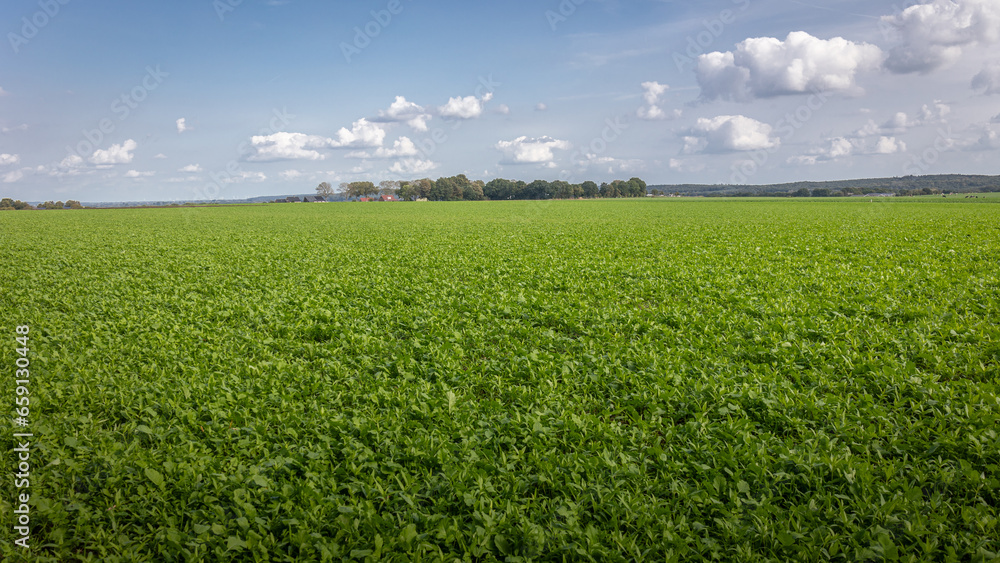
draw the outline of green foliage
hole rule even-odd
[[[755,201],[675,200],[500,202],[494,204],[253,206],[5,214],[3,218],[7,268],[0,270],[0,324],[6,331],[0,366],[14,366],[13,325],[31,324],[32,552],[13,547],[13,478],[0,479],[0,549],[5,561],[222,561],[460,560],[987,561],[1000,551],[1000,273],[1000,205],[894,199],[872,203],[865,199]],[[2,397],[14,397],[14,377],[4,377]],[[9,431],[0,435],[4,452],[17,447]]]

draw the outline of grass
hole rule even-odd
[[[859,200],[696,200],[289,205],[0,214],[5,268],[0,274],[0,317],[8,345],[0,349],[2,366],[15,364],[14,325],[31,325],[32,550],[13,547],[13,479],[0,484],[0,550],[10,561],[267,560],[488,560],[986,561],[1000,550],[998,455],[1000,336],[1000,206],[908,199]],[[14,383],[5,377],[4,396],[13,404]],[[16,445],[9,434],[0,438],[9,453]]]

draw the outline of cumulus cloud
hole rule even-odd
[[[876,46],[865,43],[857,43],[838,37],[828,40],[819,39],[805,32],[790,32],[784,41],[771,37],[749,38],[736,45],[736,51],[707,53],[699,56],[696,69],[697,78],[703,100],[720,99],[739,101],[748,101],[754,98],[796,94],[811,91],[848,91],[856,89],[855,78],[860,71],[879,69],[883,56],[882,51]]]
[[[395,158],[415,156],[419,153],[412,140],[404,136],[397,139],[393,144],[392,148],[379,147],[374,153],[364,151],[352,152],[345,156],[351,158]]]
[[[28,125],[25,123],[12,127],[5,126],[0,128],[0,132],[4,133],[8,133],[16,131],[24,131],[28,129]]]
[[[475,96],[457,97],[450,98],[446,105],[438,107],[438,115],[445,118],[454,119],[472,119],[477,118],[482,115],[486,102],[490,101],[493,97],[492,93],[486,93],[481,99]]]
[[[826,145],[811,150],[808,154],[796,156],[788,159],[790,164],[799,164],[812,165],[818,162],[834,161],[854,155],[887,155],[906,151],[906,144],[897,138],[888,136],[881,136],[877,139],[855,136],[853,137],[837,137],[828,140]]]
[[[223,181],[226,183],[235,183],[252,182],[257,183],[265,181],[267,177],[263,172],[240,171],[239,173],[230,176]]]
[[[13,183],[18,181],[23,178],[24,174],[21,170],[15,170],[4,174],[3,179],[3,183]]]
[[[547,104],[540,102],[535,106],[535,111],[543,112],[548,110],[548,108]]]
[[[176,120],[176,127],[179,134],[184,132],[189,129],[186,123],[186,118],[180,118]]]
[[[321,160],[325,157],[316,149],[328,148],[333,140],[319,136],[300,133],[280,132],[269,135],[263,136],[253,136],[250,141],[255,153],[249,156],[247,160],[254,161],[297,160]]]
[[[14,154],[2,153],[0,156],[0,166],[7,166],[17,164],[20,162],[20,157],[18,154]]]
[[[177,170],[181,172],[193,173],[197,173],[202,171],[202,167],[198,164],[190,164]]]
[[[934,100],[932,104],[928,105],[927,104],[923,105],[920,114],[920,122],[938,122],[943,121],[945,117],[951,112],[951,107],[940,100]]]
[[[690,154],[699,152],[717,153],[758,150],[776,148],[780,145],[780,138],[773,134],[773,128],[769,125],[742,115],[723,115],[712,118],[699,118],[694,126],[687,131],[684,137],[685,147],[683,151]]]
[[[374,118],[373,121],[380,122],[404,122],[416,131],[427,131],[428,127],[427,122],[431,115],[426,109],[415,103],[407,101],[404,96],[396,96],[395,100],[387,110],[380,110],[378,117]]]
[[[413,158],[408,158],[396,162],[390,167],[390,171],[397,174],[420,174],[437,168],[438,164],[432,161]]]
[[[289,169],[279,173],[282,179],[287,180],[296,180],[304,175],[301,171],[294,169]]]
[[[645,104],[637,110],[637,115],[640,119],[653,120],[657,120],[680,117],[681,113],[679,109],[668,112],[664,111],[659,105],[660,97],[669,89],[669,85],[661,84],[655,81],[650,82],[643,82],[641,85],[644,91],[643,97]]]
[[[346,127],[339,130],[335,139],[330,140],[330,146],[334,148],[372,148],[382,146],[386,134],[385,130],[377,124],[362,118],[352,124],[352,128],[349,131]]]
[[[149,171],[145,171],[141,172],[136,170],[129,170],[125,173],[125,177],[130,178],[138,178],[149,177],[155,175],[155,172]]]
[[[995,94],[1000,94],[1000,62],[995,62],[984,66],[984,67],[979,73],[974,76],[971,86],[975,90],[982,90],[984,94],[992,95]]]
[[[496,108],[496,112],[499,114],[506,115],[510,114],[510,110],[509,106],[505,104],[501,104]]]
[[[166,159],[167,157],[166,155],[162,153],[159,153],[153,156],[156,159]]]
[[[85,164],[83,158],[75,154],[69,155],[60,162],[59,166],[63,168],[76,168],[81,167]]]
[[[566,150],[572,147],[568,141],[556,139],[548,136],[536,138],[530,138],[522,136],[510,141],[500,141],[494,146],[504,154],[504,164],[552,163],[554,159],[553,149]]]
[[[577,166],[591,170],[599,170],[609,174],[638,171],[643,169],[645,165],[644,161],[637,159],[623,159],[607,156],[602,156],[592,153],[588,153],[579,158],[575,163]]]
[[[102,149],[96,150],[89,159],[91,163],[99,165],[109,165],[130,163],[134,156],[131,151],[137,149],[137,144],[133,139],[129,139],[121,144],[114,144],[106,150]]]
[[[886,68],[895,73],[929,72],[952,63],[960,58],[964,47],[991,44],[1000,40],[1000,4],[995,0],[935,0],[911,6],[900,12],[881,18],[881,26],[887,35],[895,35],[901,39],[900,44],[891,49],[885,63]]]

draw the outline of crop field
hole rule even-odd
[[[1000,199],[827,199],[751,200],[679,199],[461,203],[321,204],[0,213],[0,357],[3,409],[15,418],[17,348],[30,348],[30,550],[15,546],[19,500],[16,426],[0,434],[4,455],[0,494],[0,559],[12,561],[748,561],[989,561],[1000,547]],[[18,326],[29,326],[28,340],[17,342]]]

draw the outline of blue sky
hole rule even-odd
[[[215,199],[311,192],[320,181],[393,180],[466,174],[473,179],[607,180],[638,176],[650,183],[758,183],[946,173],[998,174],[1000,125],[1000,0],[936,0],[932,2],[727,0],[688,2],[657,0],[436,1],[406,0],[331,2],[296,0],[203,0],[166,3],[63,0],[11,1],[0,6],[4,44],[0,46],[0,195],[31,201],[76,199],[83,201]]]

